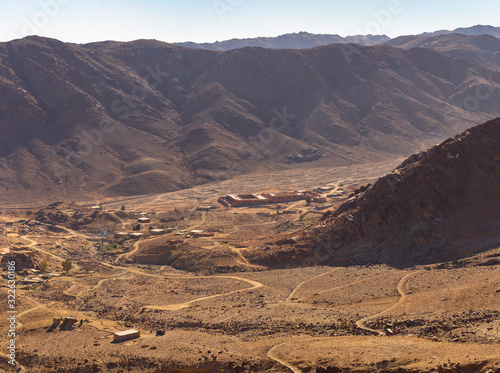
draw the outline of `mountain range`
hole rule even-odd
[[[492,48],[485,48],[480,37],[451,41],[468,52],[460,59],[454,47],[414,48],[404,43],[397,47],[387,45],[365,46],[349,44],[336,44],[304,50],[290,49],[280,50],[249,47],[223,52],[187,48],[151,40],[141,40],[126,43],[106,42],[78,45],[40,37],[28,37],[0,45],[0,200],[4,203],[49,202],[60,199],[75,200],[167,192],[215,180],[229,179],[242,173],[261,172],[293,167],[336,166],[405,156],[434,144],[471,126],[500,115],[499,70],[486,60],[498,52],[492,38]],[[454,35],[441,35],[453,39]]]
[[[336,34],[316,34],[305,32],[300,32],[281,35],[276,37],[263,37],[239,39],[234,39],[209,43],[180,42],[174,44],[179,46],[210,50],[225,51],[242,48],[247,46],[277,49],[306,49],[329,44],[340,43],[351,43],[369,46],[387,42],[392,39],[386,35],[358,35],[343,37]],[[462,34],[471,36],[486,35],[490,35],[496,37],[500,37],[500,28],[489,26],[477,25],[466,28],[458,28],[454,30],[442,30],[430,33],[424,33],[416,36],[426,37],[449,34]]]
[[[258,47],[274,49],[304,49],[331,44],[340,43],[351,43],[369,46],[382,43],[391,39],[386,35],[359,35],[343,37],[336,34],[316,34],[305,32],[294,33],[286,34],[275,37],[264,37],[240,39],[234,39],[211,43],[202,43],[186,42],[174,43],[175,45],[192,48],[220,51],[225,51],[247,47]]]

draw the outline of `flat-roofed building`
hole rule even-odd
[[[270,202],[264,196],[257,194],[230,194],[225,197],[225,199],[231,207],[247,206],[262,205]]]
[[[213,233],[209,232],[206,232],[202,230],[192,230],[191,232],[190,230],[190,235],[194,237],[208,237],[213,236]]]
[[[143,233],[139,232],[132,232],[128,234],[130,238],[135,239],[139,239],[143,237],[144,235]]]
[[[165,229],[155,228],[156,229],[152,229],[149,231],[151,235],[162,235],[166,233]]]
[[[140,337],[140,333],[138,330],[132,329],[131,329],[119,332],[113,334],[113,341],[116,342],[121,342],[133,339],[138,338]]]
[[[271,203],[279,203],[292,202],[306,199],[306,195],[303,192],[299,191],[293,191],[291,192],[278,192],[264,193],[263,196],[267,198],[270,204]]]
[[[218,202],[227,207],[255,206],[260,205],[278,203],[283,203],[304,200],[309,196],[312,198],[316,197],[320,197],[320,194],[307,190],[298,190],[300,191],[278,192],[271,192],[259,194],[230,194],[218,198]]]

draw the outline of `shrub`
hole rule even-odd
[[[72,261],[69,259],[65,259],[62,263],[63,270],[67,273],[72,267]]]

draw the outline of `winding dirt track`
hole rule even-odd
[[[276,354],[276,350],[280,347],[293,342],[284,342],[273,347],[267,354],[268,357],[275,361],[276,361],[281,364],[290,369],[292,372],[297,373],[302,373],[302,371],[297,367],[279,358]]]
[[[59,261],[63,261],[64,259],[54,254],[37,247],[35,247],[38,243],[38,241],[32,239],[25,235],[24,236],[20,236],[20,238],[30,242],[26,247],[32,248],[34,250],[45,254],[50,256]]]
[[[302,282],[295,287],[285,301],[288,302],[292,300],[305,284],[316,279],[327,275],[336,271],[340,270],[342,268],[335,268],[331,270],[316,276],[314,276]]]
[[[38,309],[44,308],[47,306],[36,301],[29,297],[26,297],[26,299],[30,302],[34,304],[34,306],[16,315],[16,317],[17,327],[20,328],[24,325],[20,320],[20,318],[29,313],[34,311]]]
[[[42,249],[38,247],[35,247],[38,245],[38,241],[34,240],[30,238],[26,235],[22,235],[24,236],[20,236],[20,238],[31,242],[25,247],[29,247],[36,251],[37,251],[52,257],[57,260],[61,262],[65,260],[65,259],[48,251]],[[64,238],[69,238],[79,236],[85,238],[87,237],[85,236],[73,231],[71,231],[71,235]],[[78,270],[80,267],[75,263],[73,263],[74,268]],[[65,228],[63,228],[68,231],[70,230]],[[57,227],[60,228],[62,227]]]
[[[407,294],[405,288],[408,284],[408,280],[413,276],[423,271],[415,271],[410,273],[409,273],[402,277],[397,286],[397,289],[400,295],[400,297],[398,301],[390,307],[383,311],[375,315],[369,316],[357,321],[356,324],[358,327],[369,332],[381,335],[385,335],[384,330],[378,330],[370,328],[366,326],[366,322],[370,320],[381,316],[397,307],[401,304],[405,302],[407,298]]]
[[[239,281],[245,282],[251,285],[251,287],[234,291],[202,297],[186,302],[163,306],[155,306],[153,305],[144,307],[144,309],[173,310],[178,310],[189,307],[194,303],[209,299],[211,299],[229,295],[240,292],[253,290],[267,286],[260,282],[236,276],[215,275],[211,276],[185,276],[180,274],[178,275],[163,275],[147,273],[137,269],[113,265],[102,261],[100,264],[110,268],[123,270],[135,274],[144,276],[165,279],[173,279],[182,280],[211,278],[232,279]],[[115,276],[124,275],[122,273]]]
[[[198,298],[187,302],[169,305],[163,306],[147,306],[143,308],[145,309],[168,310],[173,311],[183,309],[189,307],[194,303],[210,299],[226,296],[244,291],[248,291],[260,288],[266,286],[261,283],[256,281],[234,276],[195,276],[191,277],[182,277],[182,279],[190,279],[213,278],[229,278],[245,282],[253,286],[245,289],[235,290],[230,292],[217,294],[209,296]],[[164,278],[169,278],[168,276],[164,276]],[[179,277],[175,277],[173,278],[179,279]]]
[[[126,257],[127,258],[131,255],[135,253],[139,250],[139,246],[144,240],[144,238],[141,238],[133,244],[133,250],[121,254],[116,257],[115,262],[116,264],[122,257]],[[152,241],[148,241],[142,248],[146,247],[148,245],[154,241],[156,240],[150,240]]]
[[[229,247],[233,252],[237,254],[239,258],[241,258],[242,261],[235,259],[237,263],[246,266],[248,269],[252,268],[261,269],[266,269],[266,267],[252,264],[246,259],[242,253],[242,252],[241,248],[238,248],[229,246]],[[218,242],[214,240],[213,243],[217,244],[214,246],[218,246],[220,245]]]
[[[397,286],[400,297],[397,302],[385,310],[375,315],[369,316],[357,321],[356,324],[361,329],[383,336],[385,335],[383,331],[370,328],[365,325],[367,321],[380,316],[394,309],[405,302],[408,297],[406,288],[408,284],[408,280],[415,275],[422,272],[421,270],[409,273],[402,277]],[[300,369],[292,364],[283,360],[276,355],[276,350],[285,345],[289,345],[294,343],[294,341],[289,342],[285,342],[272,347],[267,354],[268,357],[277,362],[283,365],[295,373],[303,373]],[[323,276],[334,270],[332,270],[321,275],[311,278],[298,285],[289,297],[289,300],[291,297],[301,285],[316,278]],[[310,342],[312,341],[326,339],[324,338],[313,338],[304,340]],[[349,284],[343,285],[339,287],[349,286],[364,280],[362,280]],[[328,292],[337,288],[327,290]]]
[[[379,275],[367,278],[364,278],[347,284],[341,285],[328,289],[321,291],[317,293],[318,295],[337,290],[350,286],[357,285],[357,284],[373,280],[377,278],[383,277],[387,276],[384,274],[383,275]]]

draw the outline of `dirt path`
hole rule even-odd
[[[407,292],[408,280],[413,276],[423,271],[416,271],[407,274],[403,277],[402,277],[397,286],[400,297],[397,302],[385,310],[377,314],[366,317],[356,322],[357,327],[382,336],[386,336],[383,331],[370,328],[365,325],[367,321],[380,316],[395,308],[406,301],[407,297]],[[285,345],[295,343],[295,341],[281,343],[275,346],[268,352],[267,356],[273,360],[283,365],[295,373],[303,373],[300,369],[292,364],[283,360],[276,355],[276,350]],[[301,283],[295,288],[287,299],[291,299],[295,293],[299,290],[302,285],[312,280],[334,271],[332,270],[311,278]],[[365,281],[381,276],[374,276],[374,277],[357,281],[331,289],[325,290],[324,292],[335,290],[335,289],[353,285]],[[307,342],[324,339],[322,338],[311,338],[306,340]]]
[[[39,245],[38,241],[31,239],[26,235],[22,236],[20,236],[20,238],[31,242],[25,247],[28,247],[36,251],[47,255],[52,257],[58,261],[61,262],[65,260],[65,259],[59,256],[48,251],[47,251],[35,246]],[[76,263],[73,263],[73,268],[77,270],[80,268]]]
[[[391,306],[385,310],[377,314],[369,316],[357,321],[356,324],[361,329],[380,335],[386,335],[382,330],[378,330],[370,328],[366,326],[366,322],[370,320],[381,316],[394,309],[405,302],[407,298],[407,292],[406,288],[408,284],[408,280],[413,276],[417,274],[423,272],[419,270],[409,273],[402,277],[397,286],[397,289],[400,295],[399,300]]]
[[[207,218],[207,214],[206,212],[202,212],[202,218],[201,222],[187,228],[185,230],[188,232],[192,230],[194,230],[203,226],[206,222]]]
[[[224,279],[229,278],[245,282],[253,286],[248,288],[213,295],[199,298],[186,302],[181,303],[162,306],[147,306],[143,309],[147,309],[168,310],[173,311],[183,309],[189,307],[194,303],[210,299],[227,296],[233,294],[241,292],[246,291],[254,290],[266,286],[261,283],[256,281],[235,276],[197,276],[193,277],[182,277],[185,279],[215,278],[222,278]],[[174,278],[179,279],[178,276]],[[168,276],[163,278],[169,278]]]
[[[172,275],[168,275],[150,274],[134,268],[122,267],[103,262],[101,264],[110,268],[124,270],[132,273],[149,277],[168,279],[184,280],[210,278],[233,279],[239,281],[245,282],[252,286],[248,288],[213,295],[199,298],[190,301],[177,304],[162,306],[154,306],[154,305],[143,307],[146,309],[173,310],[178,310],[189,307],[194,303],[209,299],[225,296],[244,291],[248,291],[264,287],[266,286],[260,282],[236,276],[215,275],[211,276],[194,276]]]
[[[340,270],[342,268],[335,268],[319,275],[314,276],[302,282],[295,287],[290,294],[286,299],[285,302],[289,302],[294,298],[295,298],[298,293],[305,284],[319,278],[327,275],[336,271]]]
[[[357,285],[357,284],[372,280],[378,278],[387,276],[385,274],[383,275],[379,275],[367,278],[364,278],[347,284],[336,286],[336,287],[324,290],[317,293],[318,295],[337,290],[350,286]]]
[[[25,297],[25,300],[27,300],[33,304],[34,306],[16,315],[17,328],[21,328],[25,324],[20,321],[20,320],[23,316],[38,309],[44,308],[47,306],[36,301],[29,297]]]
[[[242,252],[242,249],[229,245],[230,249],[236,254],[237,254],[240,259],[241,257],[242,262],[241,262],[236,259],[236,261],[240,264],[245,266],[250,269],[251,268],[262,269],[266,269],[266,267],[252,264],[245,258]],[[215,240],[214,243],[216,242]]]
[[[145,240],[144,238],[140,238],[138,241],[134,242],[132,250],[121,254],[116,257],[115,262],[116,264],[120,259],[124,257],[129,258],[129,256],[135,253],[139,250],[139,245]],[[143,247],[143,248],[152,242],[156,240],[150,240],[152,241],[148,241]]]
[[[302,373],[302,371],[297,367],[279,358],[276,354],[276,350],[280,347],[285,345],[289,343],[294,343],[292,342],[284,342],[273,347],[267,354],[268,357],[273,360],[290,369],[292,372],[297,373]]]

